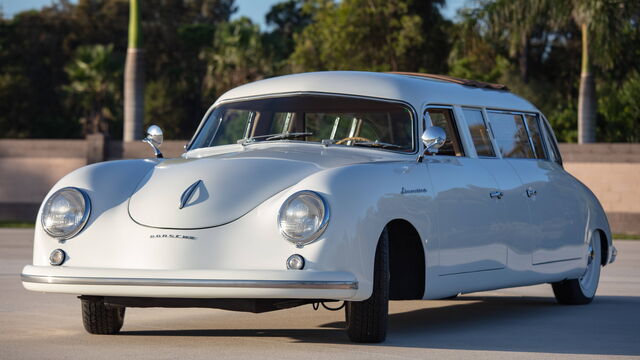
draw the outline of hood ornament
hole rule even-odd
[[[187,188],[182,194],[180,200],[179,205],[179,209],[182,209],[189,201],[195,192],[195,191],[202,182],[202,180],[198,180]]]

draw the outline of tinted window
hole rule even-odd
[[[432,122],[433,126],[437,126],[442,128],[445,130],[447,139],[444,145],[440,147],[437,155],[460,156],[464,156],[462,149],[460,140],[455,122],[452,113],[450,109],[428,109],[427,111]]]
[[[535,158],[528,136],[522,115],[503,113],[489,112],[492,127],[497,144],[503,157],[508,158]]]
[[[537,116],[529,114],[525,114],[525,119],[526,119],[530,137],[534,146],[534,150],[536,158],[541,159],[547,159],[542,140],[541,132]]]
[[[475,109],[463,109],[464,117],[473,141],[478,156],[495,157],[495,153],[489,135],[481,110]]]

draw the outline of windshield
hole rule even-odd
[[[189,150],[222,145],[240,143],[247,144],[255,142],[286,140],[314,142],[350,146],[360,146],[407,152],[414,152],[414,146],[412,113],[408,107],[395,103],[334,96],[323,96],[299,95],[293,96],[244,101],[224,104],[216,108],[207,119],[191,145]]]

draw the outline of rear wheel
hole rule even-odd
[[[375,343],[384,341],[386,337],[388,322],[389,278],[388,231],[385,229],[379,239],[376,251],[374,270],[374,278],[373,291],[371,297],[365,301],[355,302],[346,302],[345,311],[347,327],[347,333],[351,341],[363,343]]]
[[[566,280],[551,284],[557,301],[562,304],[575,305],[587,304],[591,302],[595,296],[596,291],[598,286],[601,267],[601,239],[599,233],[595,232],[591,237],[588,252],[588,258],[587,267],[584,274],[578,279]]]
[[[114,334],[118,333],[123,325],[125,313],[125,307],[113,307],[105,305],[101,298],[84,298],[81,299],[82,305],[82,312],[83,324],[86,331],[92,334]]]

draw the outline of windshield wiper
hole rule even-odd
[[[310,132],[285,132],[283,133],[271,134],[255,136],[238,140],[237,143],[242,145],[246,145],[254,142],[258,139],[265,139],[265,141],[274,140],[290,139],[300,137],[304,137],[314,135]]]
[[[382,142],[376,140],[372,142],[370,141],[354,141],[353,146],[363,146],[368,147],[383,148],[396,149],[403,148],[402,146],[394,144]]]
[[[314,134],[310,132],[285,132],[283,133],[274,135],[266,138],[265,140],[267,141],[271,140],[292,139],[294,138],[311,136]]]

